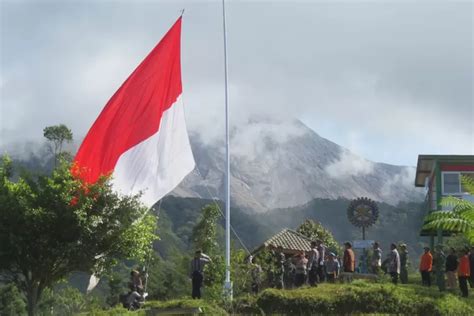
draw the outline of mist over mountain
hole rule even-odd
[[[233,127],[230,134],[231,166],[231,203],[249,212],[264,212],[271,209],[286,208],[302,205],[316,198],[334,199],[343,198],[351,199],[357,197],[364,196],[396,206],[400,201],[422,201],[424,192],[414,187],[415,167],[399,166],[369,161],[322,137],[298,120],[290,119],[254,119]],[[191,142],[198,169],[186,177],[182,184],[171,194],[179,196],[224,199],[224,173],[225,163],[224,140],[210,140],[195,132],[190,132]]]
[[[413,186],[415,167],[399,166],[369,161],[322,137],[298,120],[279,118],[258,118],[243,120],[232,127],[230,137],[231,163],[231,203],[249,213],[260,212],[303,205],[314,199],[336,199],[341,198],[350,199],[362,196],[366,196],[380,202],[395,205],[404,201],[422,201],[423,191]],[[182,197],[215,198],[223,200],[225,195],[224,184],[225,154],[224,137],[217,138],[215,134],[211,135],[190,130],[191,143],[197,167],[171,194]],[[8,153],[28,169],[45,169],[49,171],[52,167],[51,153],[46,144],[30,142],[10,144],[1,150]],[[76,142],[67,145],[65,149],[72,153],[76,151],[82,137],[76,137]]]

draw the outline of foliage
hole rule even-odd
[[[218,300],[222,297],[222,292],[225,276],[225,262],[217,240],[218,227],[217,227],[220,216],[220,212],[215,204],[209,204],[202,208],[200,219],[194,228],[192,237],[194,246],[196,250],[200,249],[204,253],[210,256],[212,260],[212,262],[206,265],[203,272],[204,276],[204,280],[203,282],[206,287],[204,292],[207,299]]]
[[[325,244],[329,251],[334,252],[340,255],[342,251],[340,246],[333,236],[331,232],[323,226],[320,222],[316,222],[310,219],[306,219],[297,229],[297,232],[309,238],[314,241],[319,239]]]
[[[420,286],[396,286],[389,284],[370,283],[363,281],[357,281],[350,284],[323,284],[315,288],[306,288],[288,291],[272,289],[265,290],[257,299],[257,305],[267,314],[275,313],[293,315],[326,314],[378,313],[416,315],[466,315],[474,313],[474,309],[461,299],[451,294],[441,293],[434,289],[427,289]]]
[[[242,249],[231,249],[231,279],[233,282],[233,295],[236,297],[246,294],[250,292],[251,284],[251,266],[247,258],[247,253]]]
[[[151,301],[146,303],[145,308],[156,308],[165,309],[186,308],[198,308],[200,307],[205,315],[227,315],[227,312],[217,305],[203,300],[197,300],[186,299],[182,300],[172,300],[163,302],[161,301]]]
[[[165,300],[176,298],[183,298],[191,293],[191,284],[189,276],[189,263],[191,259],[190,257],[181,255],[178,250],[175,252],[170,254],[169,258],[166,260],[156,255],[148,267],[149,271],[148,287],[147,289],[150,299]]]
[[[425,219],[426,224],[424,226],[425,229],[439,229],[452,232],[460,232],[464,234],[470,243],[474,243],[474,203],[470,201],[451,196],[442,198],[441,205],[447,207],[452,207],[452,211],[438,211],[428,214]],[[474,178],[463,176],[461,180],[463,185],[468,191],[470,194],[474,195]]]
[[[72,131],[66,126],[63,124],[59,125],[44,127],[43,131],[43,135],[51,144],[51,150],[55,160],[55,164],[56,166],[56,161],[57,155],[61,153],[64,142],[68,142],[68,143],[72,141],[73,137]]]
[[[218,209],[214,204],[210,204],[205,206],[201,210],[201,216],[199,221],[196,225],[193,230],[193,243],[196,250],[199,249],[203,252],[207,254],[214,254],[218,251],[219,247],[217,240],[217,224],[220,214]]]
[[[139,201],[139,196],[121,196],[114,192],[108,178],[103,177],[95,184],[87,185],[72,176],[69,164],[62,162],[50,176],[28,177],[20,177],[17,182],[10,181],[11,163],[6,157],[0,165],[0,241],[2,248],[0,255],[0,271],[4,278],[15,283],[28,299],[29,315],[34,314],[36,304],[44,290],[73,271],[106,271],[120,260],[128,258],[142,261],[150,250],[150,243],[155,237],[154,231],[156,220]]]
[[[26,315],[26,305],[23,299],[16,286],[12,283],[0,287],[0,315],[13,315],[17,316]]]
[[[107,279],[107,283],[109,288],[109,292],[107,297],[106,298],[106,303],[110,306],[112,307],[118,304],[119,304],[119,296],[124,293],[125,293],[124,280],[123,275],[117,271],[113,271],[108,275]]]
[[[78,289],[69,286],[64,288],[59,288],[52,290],[48,288],[44,290],[41,300],[38,305],[38,310],[41,315],[56,315],[65,316],[74,315],[80,312],[83,312],[91,310],[95,308],[100,308],[100,305],[96,297],[82,294]]]

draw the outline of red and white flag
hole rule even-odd
[[[114,188],[125,194],[133,194],[143,191],[142,202],[150,206],[174,189],[195,166],[186,126],[183,105],[181,100],[182,88],[180,54],[181,16],[157,45],[134,71],[107,103],[84,139],[74,160],[74,172],[87,183],[95,183],[100,176],[112,174]]]

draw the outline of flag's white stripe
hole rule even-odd
[[[184,110],[180,96],[177,101],[166,111],[163,114],[159,130],[153,135],[130,149],[120,156],[115,168],[113,175],[113,180],[114,188],[125,194],[135,194],[143,190],[142,200],[146,205],[151,206],[176,187],[184,178],[189,173],[195,168],[195,162],[191,149],[185,121]]]

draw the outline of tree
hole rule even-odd
[[[27,298],[28,315],[35,315],[37,308],[37,304],[44,290],[74,271],[99,272],[109,271],[119,260],[128,259],[143,260],[151,250],[150,244],[156,237],[154,233],[156,219],[139,201],[139,196],[122,196],[113,191],[109,178],[103,177],[95,184],[86,184],[71,175],[71,165],[63,161],[49,176],[30,177],[22,176],[15,183],[11,179],[11,161],[5,157],[0,165],[0,281],[14,282]]]
[[[43,131],[43,135],[46,139],[52,143],[51,149],[54,159],[55,167],[57,164],[57,158],[61,153],[64,142],[68,142],[68,143],[72,141],[73,137],[72,131],[66,126],[63,124],[59,125],[44,127]]]
[[[425,217],[425,222],[424,229],[438,229],[458,233],[463,233],[469,242],[472,244],[474,243],[474,203],[470,201],[451,196],[441,199],[441,206],[452,207],[452,211],[436,211],[429,214]],[[474,195],[474,178],[463,176],[461,179],[463,185],[471,195]]]
[[[204,284],[208,287],[207,292],[208,293],[207,297],[211,299],[220,299],[222,292],[222,288],[225,277],[225,263],[217,240],[218,234],[218,220],[220,217],[220,212],[215,204],[210,204],[203,207],[201,211],[201,215],[200,219],[194,228],[192,236],[193,244],[196,250],[199,249],[212,258],[212,262],[204,267]]]
[[[310,219],[306,219],[297,229],[297,232],[305,236],[314,241],[319,239],[323,242],[330,251],[335,252],[341,254],[341,248],[337,241],[334,238],[331,232],[324,227],[320,222],[316,222]]]

